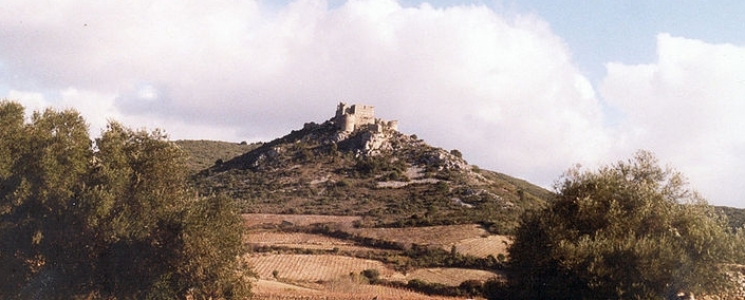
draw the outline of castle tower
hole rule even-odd
[[[336,114],[336,118],[339,118],[348,112],[349,109],[346,103],[342,102],[340,102],[337,106]]]
[[[388,128],[392,130],[393,131],[398,131],[398,121],[396,120],[392,120],[388,122]]]
[[[348,132],[352,132],[355,130],[356,124],[356,118],[354,114],[345,114],[341,116],[339,124],[342,131]]]
[[[354,104],[350,106],[345,103],[341,102],[337,105],[336,114],[334,120],[337,127],[344,132],[352,132],[358,129],[369,128],[378,132],[381,132],[385,129],[390,129],[397,130],[397,122],[393,121],[387,122],[375,119],[374,110],[374,106],[368,105],[360,105]]]
[[[355,124],[358,128],[363,125],[375,124],[374,110],[374,106],[364,105],[355,105],[357,104],[351,106],[350,110],[350,114],[354,115],[356,118]]]

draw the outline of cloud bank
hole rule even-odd
[[[639,65],[607,64],[608,73],[600,87],[604,99],[624,113],[619,125],[618,148],[643,147],[653,152],[689,177],[692,186],[713,202],[741,207],[745,207],[745,193],[742,189],[745,172],[745,111],[745,48],[727,44],[712,45],[701,41],[660,34],[657,39],[657,60],[654,64]]]
[[[48,3],[10,2],[0,13],[0,83],[9,91],[7,96],[35,109],[51,106],[77,108],[91,123],[94,133],[111,117],[135,127],[164,128],[174,137],[239,141],[270,140],[312,121],[320,122],[332,117],[337,102],[374,104],[378,118],[398,119],[401,132],[417,135],[436,146],[461,150],[469,162],[548,186],[567,168],[576,163],[592,166],[627,157],[636,149],[650,149],[689,175],[697,188],[724,180],[735,185],[735,177],[723,177],[716,174],[739,175],[731,166],[745,162],[742,139],[736,136],[742,124],[736,116],[744,111],[742,79],[742,49],[731,45],[715,45],[662,35],[658,38],[659,62],[639,67],[608,63],[608,74],[597,91],[575,65],[568,47],[538,15],[497,12],[487,6],[471,5],[436,8],[426,4],[407,8],[392,0],[352,0],[331,8],[325,1],[301,0],[277,7],[254,1],[201,1],[145,0],[119,4],[89,0],[71,0]],[[745,199],[745,192],[732,191],[730,196]]]

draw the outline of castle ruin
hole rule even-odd
[[[369,105],[348,105],[342,102],[338,104],[335,117],[335,123],[340,130],[344,132],[352,132],[356,130],[370,130],[376,132],[382,132],[385,130],[390,130],[397,131],[397,121],[384,121],[380,119],[375,119],[374,114],[374,107]]]

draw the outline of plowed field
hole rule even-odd
[[[350,229],[350,231],[361,236],[409,244],[432,245],[452,245],[464,239],[475,238],[488,235],[488,232],[476,224],[467,224],[463,225],[440,226],[422,227],[400,228],[370,228]]]
[[[342,256],[326,255],[273,254],[275,255],[259,255],[249,256],[247,259],[261,279],[273,279],[273,271],[277,270],[279,279],[294,281],[312,282],[323,281],[331,281],[345,277],[349,277],[350,273],[358,274],[365,269],[375,269],[379,270],[382,277],[389,277],[395,273],[386,267],[382,262],[373,260],[368,260]]]
[[[507,251],[508,247],[511,243],[511,238],[505,236],[492,235],[494,236],[471,238],[462,240],[455,243],[457,253],[479,257],[486,257],[490,255],[496,258],[501,254],[507,256]],[[447,247],[442,247],[446,250],[451,250]]]
[[[452,286],[456,286],[467,280],[478,280],[485,281],[494,277],[500,277],[500,275],[496,273],[488,271],[471,269],[451,268],[431,268],[427,269],[419,269],[412,272],[406,276],[406,280],[417,279],[432,283],[439,283]]]

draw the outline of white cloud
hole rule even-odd
[[[23,103],[26,110],[26,115],[29,116],[35,111],[42,111],[46,108],[50,106],[50,103],[46,101],[44,96],[42,93],[13,90],[9,90],[7,96],[2,99],[8,99],[16,101]]]
[[[7,96],[2,98],[22,103],[26,109],[26,116],[29,117],[35,112],[41,112],[48,108],[53,108],[59,110],[63,110],[71,108],[75,109],[85,117],[86,121],[91,129],[92,134],[97,135],[100,130],[105,127],[109,120],[119,119],[122,117],[113,106],[113,101],[115,97],[112,95],[105,95],[90,91],[83,91],[73,88],[68,88],[51,94],[51,96],[36,92],[12,90],[8,92]]]
[[[175,137],[233,140],[271,139],[298,128],[306,121],[322,121],[332,116],[337,102],[375,104],[379,118],[399,119],[402,132],[419,135],[436,146],[460,149],[471,163],[549,185],[567,167],[576,163],[593,164],[603,160],[612,140],[604,127],[603,116],[591,85],[577,70],[566,46],[539,17],[531,15],[500,14],[484,6],[456,6],[440,10],[427,5],[406,8],[391,0],[352,0],[331,9],[324,1],[300,0],[275,9],[253,1],[209,1],[144,0],[119,4],[89,0],[71,0],[30,4],[25,1],[12,1],[0,11],[0,40],[11,42],[0,45],[1,83],[14,89],[52,94],[82,111],[98,125],[100,116],[114,117],[134,126],[163,127]]]
[[[273,139],[309,121],[323,121],[331,116],[337,102],[375,104],[378,117],[399,120],[401,130],[448,149],[458,148],[471,163],[548,185],[566,168],[576,163],[592,166],[625,158],[638,149],[649,149],[690,177],[693,186],[715,203],[742,206],[737,200],[745,199],[739,180],[745,177],[745,51],[743,46],[709,43],[661,34],[657,40],[657,62],[643,65],[607,64],[607,75],[597,91],[577,69],[565,44],[538,16],[496,12],[485,6],[455,6],[443,9],[424,4],[417,7],[403,7],[393,0],[352,0],[334,7],[321,0],[298,0],[284,6],[254,1],[143,0],[124,2],[85,0],[37,1],[5,0],[0,16],[0,83],[9,98],[19,100],[30,110],[73,107],[82,112],[96,133],[111,117],[133,127],[164,128],[175,138],[197,138],[236,141]],[[598,103],[596,93],[609,105],[605,109]]]
[[[619,127],[624,134],[625,147],[645,148],[654,151],[662,160],[667,161],[690,178],[691,184],[712,202],[742,207],[745,191],[740,188],[745,177],[745,126],[745,95],[745,48],[727,44],[710,44],[700,41],[660,34],[657,38],[657,62],[646,65],[627,65],[612,63],[607,65],[608,74],[599,90],[606,101],[625,114]]]

